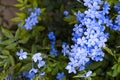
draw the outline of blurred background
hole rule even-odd
[[[17,3],[17,0],[0,0],[0,25],[4,25],[5,27],[9,27],[14,24],[16,24],[12,22],[11,19],[11,18],[15,17],[15,12],[17,11],[17,7],[16,9],[13,5]]]

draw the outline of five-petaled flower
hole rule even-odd
[[[41,53],[37,53],[35,54],[34,54],[32,58],[34,62],[36,62],[42,60]]]
[[[20,49],[20,52],[17,52],[16,55],[20,57],[19,58],[20,60],[28,58],[27,57],[27,52],[23,52],[23,49]]]

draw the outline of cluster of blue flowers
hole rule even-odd
[[[101,48],[106,46],[105,43],[107,40],[109,36],[109,33],[105,33],[105,29],[106,27],[110,27],[111,29],[120,31],[120,5],[115,5],[114,7],[118,12],[118,14],[114,22],[111,20],[110,20],[109,16],[106,15],[109,14],[110,7],[107,1],[105,2],[104,2],[101,0],[82,0],[84,1],[83,3],[87,8],[88,9],[83,12],[85,13],[81,13],[79,10],[76,14],[75,12],[76,19],[78,22],[78,23],[74,25],[72,36],[72,40],[74,43],[74,44],[70,46],[66,44],[68,43],[63,42],[62,47],[62,53],[65,55],[63,56],[68,55],[70,61],[66,67],[66,68],[68,71],[68,73],[76,73],[78,69],[78,71],[84,70],[92,61],[102,61],[104,56],[104,53]],[[38,67],[36,70],[32,64],[32,69],[28,72],[23,72],[23,76],[31,80],[35,75],[35,74],[39,72],[38,69],[39,69],[45,65],[45,63],[42,58],[41,55],[41,53],[37,53],[32,56],[33,63],[34,62],[38,62],[37,67]],[[38,16],[39,16],[41,12],[40,8],[34,8],[34,10],[30,9],[29,8],[30,14],[30,16],[26,19],[25,20],[25,24],[22,26],[27,30],[31,30],[38,22]],[[50,40],[51,47],[50,54],[56,56],[58,55],[58,51],[55,48],[55,44],[56,38],[54,34],[54,32],[49,32],[48,37]],[[17,52],[16,55],[19,56],[19,59],[22,60],[27,58],[28,53],[23,51],[23,49],[20,49],[20,52]],[[57,73],[56,79],[58,80],[62,80],[65,76],[63,71],[62,73]],[[89,77],[92,73],[93,72],[89,70],[88,72],[84,74],[84,77]],[[64,15],[67,17],[69,16],[69,12],[68,11],[64,11]],[[44,75],[46,73],[44,72],[40,72],[40,75]],[[78,0],[78,1],[82,3],[80,0]]]
[[[25,25],[24,23],[23,28],[25,28],[27,30],[31,30],[33,26],[35,26],[38,22],[38,16],[39,16],[41,12],[40,8],[34,8],[33,13],[31,8],[30,10],[29,8],[30,14],[30,16],[26,19],[25,20]]]
[[[39,67],[37,68],[40,68],[44,66],[45,64],[46,63],[42,60],[41,53],[37,53],[33,55],[32,58],[33,62],[36,62],[34,63],[38,62],[37,66]],[[32,64],[32,69],[28,72],[23,72],[23,76],[24,76],[30,80],[35,76],[38,71],[38,69],[35,69],[33,64],[35,63]],[[28,58],[27,57],[27,52],[23,52],[23,49],[20,49],[20,52],[17,52],[16,55],[20,57],[19,58],[20,60]],[[46,73],[44,72],[40,72],[40,75],[44,75]]]
[[[113,21],[113,26],[112,24],[111,29],[120,31],[120,5],[115,5],[114,7],[118,12],[118,14],[114,22]]]
[[[53,32],[49,32],[48,37],[50,39],[51,49],[50,54],[56,56],[58,55],[58,52],[55,48],[55,42],[56,38]]]
[[[34,62],[38,62],[38,68],[40,68],[45,65],[45,62],[42,60],[41,53],[37,53],[35,54],[34,54],[32,58]]]
[[[37,72],[38,72],[38,69],[33,68],[28,72],[23,72],[23,76],[27,78],[28,80],[32,80]]]
[[[94,61],[102,61],[104,56],[104,53],[101,48],[106,46],[105,43],[106,42],[109,35],[109,33],[105,33],[105,26],[110,26],[111,21],[108,16],[105,15],[108,14],[109,14],[109,6],[108,2],[104,2],[100,0],[82,0],[85,2],[83,3],[88,9],[82,13],[79,10],[77,14],[76,12],[75,14],[77,18],[78,24],[75,24],[72,35],[73,37],[72,39],[74,43],[69,50],[69,47],[65,44],[63,44],[63,48],[62,52],[65,54],[63,55],[67,54],[69,55],[69,59],[70,61],[66,67],[69,73],[76,73],[76,70],[78,70],[80,71],[85,69],[87,62],[88,64],[91,60]],[[102,9],[101,7],[102,5]],[[90,73],[91,75],[91,72]]]

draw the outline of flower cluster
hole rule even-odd
[[[109,14],[109,6],[108,2],[104,2],[100,0],[83,0],[84,2],[84,6],[88,7],[88,9],[83,13],[82,13],[79,11],[75,14],[77,18],[78,24],[75,24],[72,35],[73,36],[72,41],[73,39],[74,43],[75,44],[71,45],[71,49],[69,50],[67,46],[65,47],[63,47],[64,52],[67,52],[68,56],[69,54],[69,59],[70,61],[66,67],[66,68],[70,74],[72,72],[75,73],[76,73],[76,69],[80,71],[84,69],[87,63],[92,60],[93,61],[102,61],[104,56],[104,54],[102,50],[102,47],[105,47],[105,42],[106,42],[109,35],[109,34],[104,32],[105,28],[105,24],[107,26],[109,26],[110,21],[106,14]],[[101,6],[103,6],[102,10],[101,7]]]
[[[56,38],[53,32],[49,32],[48,37],[50,39],[51,49],[50,54],[56,56],[58,55],[58,52],[55,48],[55,42]]]
[[[30,16],[26,19],[25,20],[25,25],[24,23],[23,28],[25,28],[27,30],[31,30],[33,26],[35,26],[38,22],[38,16],[39,16],[41,12],[40,8],[34,8],[34,11],[30,13]],[[31,9],[28,11],[33,11]]]
[[[38,68],[40,68],[45,65],[45,62],[42,60],[41,53],[37,53],[35,54],[34,54],[32,58],[34,62],[38,62]]]
[[[38,68],[39,68],[43,67],[45,64],[46,63],[42,60],[41,53],[37,53],[35,54],[34,54],[32,58],[33,60],[33,62],[38,62],[38,66],[37,64]],[[32,65],[32,69],[28,72],[23,72],[23,76],[31,80],[32,79],[33,79],[36,74],[37,72],[38,74],[38,69],[35,69],[33,63]],[[40,75],[44,75],[46,73],[44,72],[40,72]]]
[[[29,80],[33,79],[33,78],[38,71],[38,69],[33,68],[28,72],[23,72],[23,76],[29,79]]]
[[[113,26],[112,24],[111,29],[120,31],[120,5],[115,5],[114,7],[118,12],[118,14],[114,22],[113,21]]]
[[[33,62],[32,63],[34,62],[38,62],[37,66],[39,67],[37,68],[40,68],[44,66],[45,64],[46,63],[42,60],[41,53],[37,53],[33,55],[32,58]],[[32,69],[28,72],[23,72],[23,76],[31,80],[35,75],[38,71],[38,69],[35,69],[33,63],[32,65]],[[17,54],[17,57],[18,55],[20,60],[28,58],[27,57],[27,52],[23,52],[23,49],[21,49],[20,52],[15,53]],[[44,75],[46,73],[44,72],[40,72],[40,75]]]

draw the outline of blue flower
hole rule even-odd
[[[85,66],[80,66],[79,69],[79,71],[81,71],[85,69]]]
[[[79,10],[78,13],[75,13],[76,19],[79,22],[74,26],[72,36],[73,36],[72,39],[74,43],[69,49],[69,52],[66,48],[64,44],[62,52],[65,54],[66,54],[66,51],[69,57],[69,61],[70,61],[66,67],[69,73],[76,73],[76,70],[80,70],[78,71],[84,70],[87,66],[88,62],[90,62],[90,60],[97,61],[102,61],[104,56],[104,53],[101,48],[106,46],[105,43],[107,41],[109,34],[104,32],[105,30],[105,25],[109,26],[112,21],[111,22],[107,16],[106,18],[106,14],[110,13],[109,12],[109,5],[106,1],[104,4],[101,0],[83,0],[84,2],[84,4],[88,9],[82,13]],[[103,6],[103,10],[99,8],[102,6]],[[117,23],[119,21],[118,19]],[[85,75],[88,76],[90,75]]]
[[[37,53],[35,54],[34,54],[32,58],[34,62],[41,61],[42,60],[41,53]]]
[[[67,66],[66,67],[67,71],[68,69],[68,73],[72,73],[72,71],[75,75],[76,71],[74,66],[76,66],[71,62],[69,62]]]
[[[120,11],[120,4],[117,4],[113,7],[118,11]]]
[[[69,13],[66,9],[63,13],[66,17],[67,19],[69,17]]]
[[[34,62],[37,62],[38,60],[38,68],[40,68],[45,65],[45,62],[42,60],[41,53],[38,53],[34,54],[32,58]]]
[[[34,72],[32,73],[37,73],[38,71],[38,69],[33,68],[28,72],[30,73]]]
[[[68,16],[69,13],[66,9],[64,12],[64,15]]]
[[[54,32],[49,32],[48,37],[50,40],[51,47],[50,54],[56,56],[58,55],[58,52],[55,48],[55,42],[56,38],[54,34]]]
[[[58,51],[54,48],[53,47],[50,51],[50,54],[56,56],[58,55]]]
[[[38,72],[38,69],[33,68],[28,72],[31,73],[33,72],[36,73]]]
[[[89,70],[89,71],[85,73],[85,77],[87,77],[91,76],[92,72],[92,71]]]
[[[12,73],[11,73],[4,79],[7,80],[13,80],[12,77]]]
[[[103,12],[107,14],[110,12],[107,10],[110,10],[109,6],[110,8],[110,6],[107,1],[106,1],[103,6]]]
[[[41,76],[45,75],[45,72],[40,72],[40,74]]]
[[[120,15],[117,15],[115,22],[114,22],[112,27],[111,25],[111,29],[120,31]]]
[[[33,79],[35,75],[38,71],[38,69],[33,68],[28,72],[23,72],[23,76],[29,79],[29,80]]]
[[[25,28],[27,30],[31,30],[33,26],[35,26],[38,22],[38,16],[39,16],[41,12],[40,8],[34,8],[34,11],[30,13],[30,16],[29,17],[25,19],[25,25],[24,23],[23,28]],[[31,10],[30,9],[30,11],[31,11]]]
[[[49,39],[55,41],[56,39],[56,38],[53,32],[49,32],[48,37]]]
[[[20,49],[20,52],[17,52],[16,55],[20,57],[19,58],[20,60],[28,58],[27,57],[27,52],[23,52],[23,49]]]
[[[45,62],[40,60],[38,64],[38,68],[40,68],[45,65]]]
[[[84,17],[84,14],[79,11],[76,13],[75,13],[77,21],[79,22],[83,21]]]
[[[62,52],[64,55],[65,56],[68,52],[69,54],[69,47],[64,41],[62,44]]]
[[[32,68],[29,72],[28,76],[26,76],[30,79],[34,78],[35,75],[38,71],[38,69]]]
[[[41,11],[41,9],[39,8],[34,8],[35,13],[38,15],[40,15]]]
[[[62,73],[57,73],[56,79],[59,80],[61,80],[65,77],[64,72],[60,72]]]
[[[114,7],[118,12],[118,14],[114,22],[112,23],[114,24],[109,27],[113,30],[117,30],[120,31],[120,5],[115,5]]]

